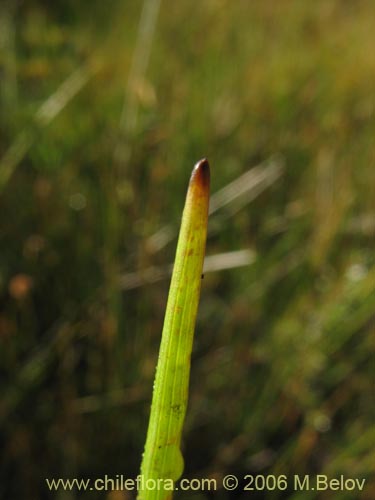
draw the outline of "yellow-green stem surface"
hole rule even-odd
[[[138,496],[138,500],[164,500],[172,498],[171,483],[179,479],[183,471],[183,459],[180,449],[181,436],[187,407],[190,369],[190,362],[195,324],[197,314],[206,241],[209,197],[210,172],[207,160],[201,160],[195,166],[191,176],[185,203],[165,316],[154,386],[150,418],[145,448],[141,468],[141,481]]]

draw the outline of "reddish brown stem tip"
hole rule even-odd
[[[210,169],[208,160],[204,158],[197,162],[193,170],[190,181],[191,186],[193,184],[197,186],[204,191],[208,191],[210,182]]]

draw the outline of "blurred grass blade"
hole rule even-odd
[[[181,476],[183,469],[183,460],[180,448],[181,435],[187,406],[190,365],[190,359],[201,284],[201,277],[206,243],[210,178],[208,160],[201,160],[196,164],[191,177],[186,199],[181,225],[166,311],[155,380],[149,425],[141,469],[144,486],[148,480],[166,479],[176,481]],[[162,486],[158,488],[143,488],[139,493],[139,500],[163,500],[172,496],[170,491]]]
[[[36,139],[38,130],[49,125],[56,117],[81,90],[86,85],[97,70],[97,69],[87,65],[76,69],[39,108],[36,113],[32,124],[27,128],[19,133],[13,142],[6,151],[0,161],[0,195],[17,167],[26,155]]]
[[[254,251],[250,249],[243,249],[235,251],[220,253],[208,256],[204,260],[203,272],[208,273],[252,265],[256,260],[256,255]],[[124,274],[119,277],[119,285],[122,291],[127,291],[168,278],[172,273],[173,269],[173,265],[169,264],[165,266],[151,266],[137,271]]]
[[[131,140],[137,129],[139,108],[139,101],[136,91],[137,85],[144,80],[153,45],[153,40],[160,8],[160,4],[161,0],[144,0],[138,27],[137,37],[125,92],[123,107],[121,113],[118,137],[114,152],[114,160],[119,169],[124,165],[129,158],[131,150]],[[126,176],[119,174],[120,180]]]
[[[267,188],[272,185],[275,181],[279,179],[283,172],[283,159],[281,155],[274,155],[261,164],[252,168],[244,173],[211,196],[209,207],[209,213],[210,215],[216,212],[220,209],[229,204],[237,203],[240,209],[244,205],[252,201]]]
[[[251,202],[265,190],[277,181],[281,177],[284,172],[284,160],[280,153],[272,156],[260,164],[252,168],[244,173],[212,195],[209,206],[209,214],[212,215],[225,207],[229,208],[228,215],[230,217],[244,206]],[[177,229],[172,223],[164,226],[148,238],[146,245],[149,253],[156,253],[166,246],[169,242],[173,240],[177,233]],[[209,236],[221,230],[222,226],[219,222],[215,224],[211,223]]]

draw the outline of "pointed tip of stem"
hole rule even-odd
[[[194,167],[190,180],[190,184],[194,184],[204,191],[208,191],[210,182],[210,168],[208,160],[205,158],[199,160]]]

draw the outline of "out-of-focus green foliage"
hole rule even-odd
[[[175,240],[157,252],[153,235],[167,224],[179,223],[187,174],[194,159],[207,155],[213,165],[212,192],[219,190],[253,166],[277,153],[284,157],[284,174],[250,202],[217,218],[207,245],[208,255],[248,248],[255,253],[254,262],[246,267],[206,273],[193,354],[189,405],[184,438],[185,477],[221,477],[226,474],[323,474],[367,478],[366,488],[354,498],[374,499],[374,351],[375,111],[374,4],[372,0],[263,1],[217,0],[165,2],[147,1],[7,1],[0,5],[0,424],[1,428],[0,497],[6,499],[130,498],[123,493],[47,491],[45,477],[94,478],[119,474],[132,478],[138,473],[149,414],[152,384],[169,280],[124,290],[122,275],[168,264],[173,258]],[[262,492],[253,498],[330,499],[333,492]],[[212,493],[179,492],[175,498],[208,498]],[[220,500],[233,495],[221,489],[213,495]],[[334,500],[354,497],[337,491]]]

